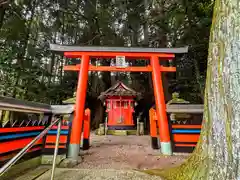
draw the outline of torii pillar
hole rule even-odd
[[[152,56],[150,60],[150,61],[152,68],[152,76],[154,91],[155,98],[156,110],[158,121],[157,120],[158,123],[160,139],[161,151],[164,155],[172,155],[172,150],[170,137],[168,120],[166,112],[166,107],[165,103],[163,86],[161,72],[161,70],[159,62],[159,58],[156,56]]]
[[[83,55],[81,58],[81,66],[79,70],[78,82],[77,86],[76,99],[75,112],[75,116],[72,123],[72,127],[70,139],[69,152],[68,157],[76,160],[78,157],[80,148],[81,136],[83,124],[84,114],[85,107],[85,103],[87,88],[88,77],[89,65],[90,58],[86,55]]]

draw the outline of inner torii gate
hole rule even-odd
[[[77,90],[76,97],[75,113],[75,117],[72,123],[72,130],[70,140],[70,152],[69,154],[70,158],[77,159],[79,153],[83,120],[84,116],[84,111],[88,77],[88,71],[100,71],[123,72],[151,72],[152,76],[155,99],[157,116],[159,129],[159,136],[161,144],[161,150],[162,154],[167,155],[172,155],[172,151],[168,121],[166,112],[166,108],[162,80],[161,72],[175,72],[177,68],[173,67],[166,67],[160,65],[159,60],[171,60],[175,58],[175,54],[188,53],[188,47],[178,48],[155,48],[111,47],[72,46],[58,45],[54,44],[50,44],[50,50],[58,52],[63,52],[65,57],[70,58],[81,58],[81,64],[75,65],[69,65],[64,67],[64,70],[73,71],[79,71]],[[115,58],[120,56],[135,59],[143,59],[150,60],[150,65],[143,67],[131,67],[99,66],[94,66],[90,65],[90,58]]]

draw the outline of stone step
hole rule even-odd
[[[27,173],[16,178],[14,179],[17,180],[33,180],[39,177],[45,173],[51,168],[50,166],[46,167],[45,166],[41,166],[37,168],[27,172]]]
[[[140,172],[132,170],[128,170],[106,169],[85,169],[61,168],[57,168],[55,173],[55,177],[54,180],[121,180],[144,180],[148,179],[155,180],[161,180],[161,178],[157,176],[153,176]],[[51,171],[47,171],[47,172],[40,176],[41,177],[36,178],[36,180],[49,180],[51,175]]]
[[[128,135],[128,134],[127,130],[108,130],[107,133],[109,135],[124,136]]]

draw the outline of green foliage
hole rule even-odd
[[[143,0],[127,1],[94,0],[90,1],[84,1],[74,0],[70,1],[60,0],[56,1],[44,0],[23,0],[19,1],[13,1],[0,9],[0,80],[0,94],[30,100],[50,103],[61,103],[63,99],[71,98],[76,88],[77,73],[67,72],[62,71],[65,63],[70,64],[80,63],[74,59],[66,59],[60,55],[54,54],[48,51],[48,44],[52,43],[86,45],[125,46],[155,46],[153,47],[181,46],[190,45],[190,51],[188,55],[183,57],[177,57],[176,64],[178,68],[177,78],[173,81],[169,81],[170,85],[169,92],[180,91],[181,96],[185,98],[189,93],[193,93],[189,101],[197,101],[204,88],[204,84],[207,54],[209,30],[211,21],[212,7],[212,0],[190,1],[172,1],[166,2],[162,0],[150,1]],[[117,73],[113,76],[109,73],[93,73],[89,74],[88,98],[96,98],[100,92],[108,88],[117,80],[123,81],[144,94],[153,94],[151,84],[151,76],[146,73]],[[103,61],[100,59],[92,59],[92,64],[110,65],[113,60]],[[130,66],[144,66],[148,64],[144,61],[140,60],[136,61],[128,61]],[[143,34],[149,36],[144,38]]]

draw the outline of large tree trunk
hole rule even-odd
[[[1,29],[4,23],[4,19],[6,12],[6,7],[4,6],[0,6],[0,29]]]
[[[240,37],[239,32],[240,20],[239,16],[240,12],[239,0],[215,0],[215,6],[209,48],[208,67],[205,94],[205,101],[204,118],[203,127],[200,140],[196,149],[192,156],[180,167],[166,171],[152,171],[152,173],[161,175],[167,179],[182,180],[240,180],[240,163],[239,159],[240,145],[240,140],[239,136],[240,132],[240,113],[239,115],[240,87],[239,75],[240,71],[240,58],[239,54],[240,50]]]

